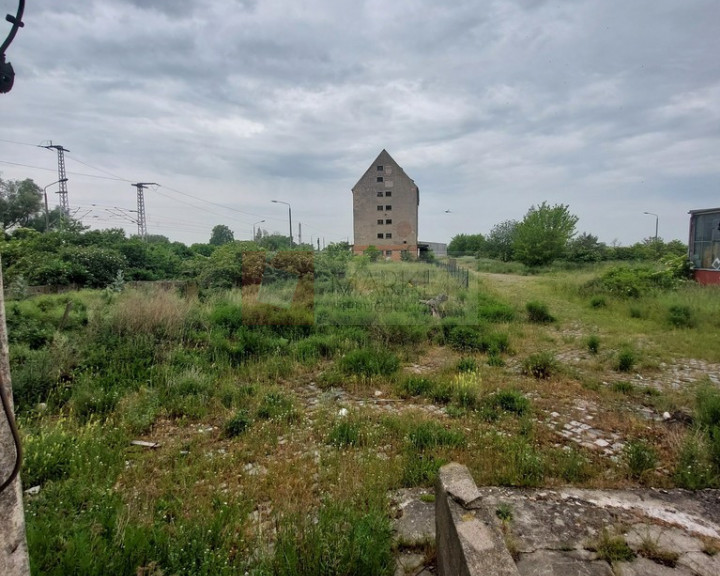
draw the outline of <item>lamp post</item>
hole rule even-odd
[[[253,225],[253,235],[252,240],[254,241],[256,237],[256,235],[255,228],[256,224],[264,223],[266,221],[264,220],[260,220],[262,221],[255,222]]]
[[[658,237],[658,224],[659,218],[657,214],[644,211],[646,212],[642,212],[646,215],[650,215],[655,216],[656,220],[655,231],[655,242],[657,245]]]
[[[294,244],[293,241],[292,222],[291,209],[291,205],[288,203],[283,201],[273,200],[270,202],[284,204],[288,206],[289,220],[290,242],[290,247],[292,248]]]
[[[48,206],[47,189],[52,186],[59,183],[63,183],[68,181],[68,178],[63,178],[53,182],[44,187],[43,190],[45,209],[45,231],[47,234],[49,227],[49,213]]]

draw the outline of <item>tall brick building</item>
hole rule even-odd
[[[418,257],[418,219],[419,189],[415,183],[393,159],[386,150],[382,151],[353,188],[354,253],[359,254],[372,245],[382,251],[384,257],[400,261],[402,252],[406,251],[413,257]]]

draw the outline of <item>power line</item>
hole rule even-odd
[[[56,172],[56,169],[38,166],[3,160],[0,160],[0,163],[9,165],[22,167],[40,170],[52,172]],[[77,172],[70,171],[66,171],[66,174],[77,176],[88,177],[92,178],[116,181],[121,181],[125,182],[129,180],[118,178],[113,178],[109,177]]]

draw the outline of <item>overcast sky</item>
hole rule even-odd
[[[287,233],[287,210],[271,199],[292,203],[293,223],[302,222],[303,239],[352,240],[352,187],[384,147],[420,187],[420,238],[429,241],[448,241],[456,233],[486,233],[499,221],[522,218],[533,203],[564,203],[579,217],[578,229],[626,245],[654,235],[656,212],[661,238],[687,240],[688,210],[720,206],[720,3],[716,0],[551,1],[309,0],[28,0],[22,29],[7,54],[16,71],[15,88],[0,98],[0,171],[5,179],[33,178],[41,187],[57,179],[55,153],[33,146],[48,140],[67,147],[69,206],[92,227],[122,227],[136,233],[131,211],[124,220],[108,213],[136,209],[133,181],[157,182],[162,186],[145,191],[149,232],[188,243],[208,241],[213,225],[228,224],[237,239],[250,238],[254,221],[265,229]],[[0,0],[0,13],[16,12],[17,0]],[[10,26],[0,21],[0,41]]]

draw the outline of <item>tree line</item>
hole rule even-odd
[[[661,239],[648,238],[631,246],[611,246],[599,241],[598,236],[585,232],[576,234],[577,217],[570,212],[568,205],[559,204],[553,205],[544,202],[529,209],[522,221],[506,220],[495,225],[488,234],[459,234],[453,237],[448,246],[448,254],[455,257],[466,255],[489,258],[506,262],[516,261],[531,267],[547,265],[557,260],[579,263],[586,263],[610,260],[655,260],[667,255],[682,256],[687,254],[687,245],[677,240],[665,242]]]

